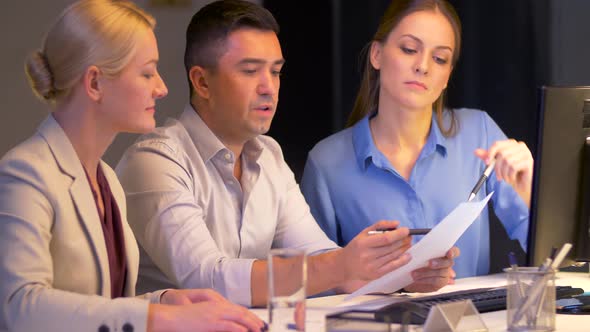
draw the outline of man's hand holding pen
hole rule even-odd
[[[430,292],[435,291],[449,284],[453,284],[456,275],[452,267],[454,264],[454,259],[460,255],[460,251],[458,247],[452,247],[447,253],[445,257],[436,258],[429,261],[428,266],[412,271],[412,276],[414,283],[404,288],[404,291],[411,292]],[[368,234],[373,235],[383,234],[397,230],[405,230],[405,227],[398,227],[400,228],[381,229],[379,228],[374,231],[369,231]],[[431,229],[408,229],[408,238],[413,235],[426,235]]]
[[[398,268],[408,263],[411,258],[406,252],[411,246],[411,234],[412,230],[416,235],[422,235],[428,233],[429,229],[415,229],[411,230],[406,227],[400,227],[397,221],[383,221],[370,226],[355,238],[359,241],[363,241],[386,250],[378,254],[391,260],[389,264],[395,262]],[[453,247],[447,252],[446,256],[430,260],[427,266],[413,271],[412,276],[414,283],[406,287],[404,291],[415,292],[428,292],[435,291],[446,285],[454,283],[454,279],[456,275],[452,267],[454,264],[454,259],[460,255],[460,251],[457,247]],[[366,284],[367,279],[363,278],[364,281],[358,280],[354,283],[350,283],[344,288],[347,292],[351,292]],[[373,275],[371,279],[379,277],[381,275]],[[394,270],[387,268],[388,272]],[[391,246],[389,250],[386,246]]]
[[[476,156],[480,158],[488,165],[495,159],[495,164],[494,168],[496,179],[504,181],[511,185],[527,205],[530,207],[530,202],[532,187],[533,163],[532,154],[524,142],[520,142],[513,139],[495,141],[488,150],[478,148],[475,152]]]
[[[399,221],[380,221],[366,228],[353,239],[347,246],[343,248],[344,255],[344,259],[343,263],[348,267],[348,279],[353,279],[369,281],[373,280],[406,264],[410,261],[411,257],[405,252],[411,247],[411,239],[408,228],[404,227],[399,227]],[[376,235],[369,235],[369,232],[378,230],[378,228],[398,228],[394,231],[386,232]]]

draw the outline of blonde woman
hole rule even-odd
[[[167,89],[157,71],[158,51],[153,29],[156,22],[152,17],[130,2],[109,0],[86,0],[77,2],[66,8],[47,34],[42,49],[32,54],[26,61],[26,72],[34,92],[50,105],[52,112],[40,126],[36,134],[7,153],[0,162],[0,252],[0,300],[2,307],[0,318],[0,331],[209,331],[263,331],[263,322],[242,307],[232,304],[212,290],[166,290],[134,297],[138,266],[138,247],[126,219],[126,205],[122,188],[111,168],[100,159],[118,132],[146,133],[155,127],[154,113],[156,101],[167,94]]]

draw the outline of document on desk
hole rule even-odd
[[[348,301],[360,295],[375,293],[392,293],[409,285],[412,283],[411,272],[427,265],[429,260],[435,258],[445,256],[448,251],[479,215],[493,194],[493,191],[484,199],[478,202],[474,201],[461,203],[427,234],[417,243],[408,250],[412,258],[409,263],[367,284],[346,297],[344,301]]]

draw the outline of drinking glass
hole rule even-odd
[[[291,331],[305,331],[305,305],[307,273],[307,256],[305,250],[293,249],[272,249],[268,255],[269,307],[269,319],[270,331],[274,332]]]

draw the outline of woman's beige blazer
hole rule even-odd
[[[125,197],[116,175],[106,163],[102,162],[103,170],[120,209],[124,229],[127,264],[127,276],[124,295],[131,298],[110,299],[110,277],[106,246],[95,202],[83,168],[70,141],[51,114],[40,126],[36,134],[7,153],[0,161],[0,300],[2,310],[0,314],[0,331],[126,331],[146,331],[148,302],[158,303],[161,292],[147,294],[140,298],[133,297],[138,273],[138,250],[136,241],[127,223]]]

